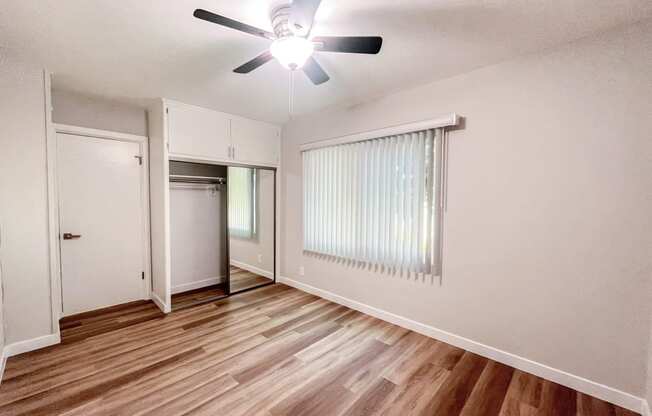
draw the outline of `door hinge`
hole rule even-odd
[[[145,275],[144,271],[142,272],[141,273],[141,279],[144,280],[145,279]]]
[[[135,155],[137,156],[134,156],[134,158],[138,159],[139,165],[142,165],[143,163],[143,156],[139,155]]]

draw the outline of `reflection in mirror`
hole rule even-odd
[[[233,293],[274,282],[274,228],[275,171],[267,169],[238,167],[228,167],[228,217],[230,274],[230,292]]]

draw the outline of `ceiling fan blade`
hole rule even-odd
[[[329,80],[330,78],[319,64],[314,58],[315,57],[310,57],[307,61],[302,68],[304,72],[308,77],[315,85],[319,85]]]
[[[243,32],[271,40],[275,39],[275,35],[272,33],[246,24],[202,9],[196,9],[193,14],[196,18],[220,25]]]
[[[244,74],[248,73],[268,62],[273,58],[272,54],[267,50],[253,59],[240,66],[232,71],[237,73]]]
[[[289,19],[289,26],[295,35],[300,36],[308,36],[312,27],[315,15],[322,0],[293,0],[291,6],[291,11]]]
[[[374,36],[346,37],[330,36],[325,36],[321,37],[316,37],[311,40],[314,42],[316,51],[348,53],[371,54],[376,54],[380,51],[383,41],[382,37]]]

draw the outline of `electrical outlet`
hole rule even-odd
[[[300,266],[299,269],[299,274],[300,276],[304,276],[305,272],[304,266]]]
[[[258,262],[258,263],[262,263],[263,262],[263,258],[262,254],[258,254],[257,258]]]

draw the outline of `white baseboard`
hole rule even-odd
[[[32,351],[60,343],[60,335],[57,333],[43,336],[6,345],[3,352],[6,357],[10,357],[27,352]]]
[[[2,348],[2,350],[0,354],[0,384],[1,384],[3,377],[7,359],[8,358],[7,356],[4,348]]]
[[[268,278],[270,279],[274,279],[274,275],[273,272],[271,272],[264,270],[252,265],[234,260],[230,260],[230,264],[232,265],[251,272]]]
[[[171,305],[168,304],[161,299],[157,294],[153,293],[151,293],[151,299],[159,308],[162,312],[166,313],[166,314],[171,312]]]
[[[641,411],[641,415],[644,416],[652,416],[652,411],[650,407],[650,403],[646,400],[643,400]]]
[[[531,360],[472,340],[401,316],[343,297],[334,293],[317,288],[280,275],[279,282],[323,298],[380,319],[479,355],[543,378],[636,412],[640,412],[644,405],[643,399],[630,394],[584,378]]]
[[[225,276],[221,276],[219,277],[211,278],[193,282],[177,285],[172,287],[171,292],[173,294],[180,293],[201,288],[218,284],[225,282]]]

